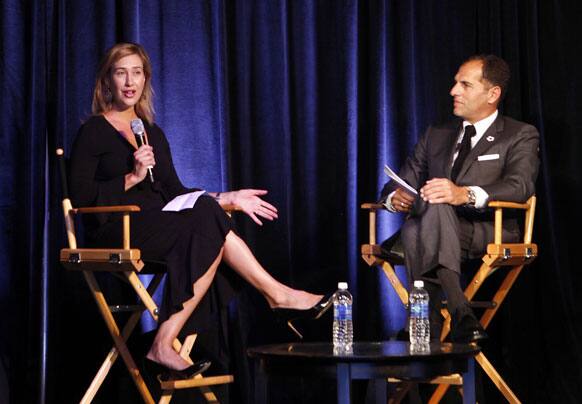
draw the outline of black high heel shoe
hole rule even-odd
[[[287,326],[302,340],[303,336],[292,323],[297,320],[308,319],[316,320],[320,318],[333,304],[333,292],[325,295],[320,301],[310,308],[308,309],[273,308],[272,310],[278,319],[279,321],[286,322]]]
[[[147,358],[144,358],[144,367],[150,372],[157,375],[160,381],[179,380],[185,380],[190,379],[203,372],[209,368],[211,364],[211,361],[204,359],[195,362],[190,366],[182,370],[171,369]]]

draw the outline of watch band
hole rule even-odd
[[[475,206],[476,204],[476,195],[473,189],[467,187],[467,192],[468,202],[465,204],[471,206]]]

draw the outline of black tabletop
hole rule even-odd
[[[272,359],[279,358],[320,361],[339,362],[394,362],[414,360],[418,361],[427,360],[438,360],[456,358],[464,358],[475,355],[481,350],[478,346],[470,344],[430,343],[430,351],[419,353],[411,352],[409,343],[400,341],[385,341],[383,342],[354,342],[352,353],[334,353],[333,344],[319,342],[275,344],[249,348],[248,353],[251,357]]]

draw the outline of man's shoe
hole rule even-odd
[[[472,330],[468,330],[464,332],[460,333],[454,333],[457,335],[452,336],[452,341],[456,343],[469,343],[482,341],[487,339],[489,337],[484,330],[480,327]]]
[[[465,314],[457,321],[453,321],[453,327],[451,333],[451,340],[455,343],[468,343],[482,341],[489,337],[481,325],[472,314]]]

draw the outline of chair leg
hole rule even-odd
[[[523,268],[523,264],[511,268],[508,272],[493,298],[492,301],[496,303],[495,307],[485,311],[480,320],[481,325],[486,329],[489,324],[504,300],[515,281]],[[478,363],[504,397],[511,403],[520,403],[519,400],[485,356],[482,352],[475,357]],[[492,269],[488,264],[484,263],[479,270],[465,292],[466,296],[470,299],[474,297],[483,281]],[[442,384],[437,387],[430,399],[429,403],[438,403],[444,396],[450,385]],[[443,334],[441,340],[446,336],[448,330],[443,329]]]
[[[158,400],[158,404],[167,404],[170,402],[174,392],[174,390],[165,390],[163,391],[159,401]]]
[[[509,403],[514,404],[515,403],[519,404],[521,403],[517,397],[512,391],[492,365],[481,351],[475,358],[482,368],[506,399]]]
[[[152,296],[146,289],[136,273],[134,272],[124,272],[124,274],[127,278],[145,306],[154,320],[157,322],[158,320],[158,310],[157,305],[151,296]],[[151,283],[155,283],[156,289],[161,279],[161,275],[157,273]]]
[[[390,397],[389,396],[388,403],[391,404],[398,404],[402,402],[410,390],[414,385],[416,383],[408,382],[400,382],[395,393],[395,394]]]
[[[136,364],[128,349],[124,339],[120,333],[119,328],[111,312],[104,296],[93,274],[88,271],[83,271],[86,280],[90,288],[98,307],[105,322],[116,347],[119,353],[124,361],[129,372],[140,394],[145,402],[153,404],[154,401],[149,390],[146,385]]]
[[[406,288],[402,284],[397,276],[393,267],[389,262],[383,261],[381,266],[384,272],[385,276],[386,276],[396,292],[404,306],[407,307],[408,303],[408,292]]]
[[[493,298],[492,301],[496,303],[495,307],[485,310],[480,320],[482,326],[486,328],[491,321],[494,316],[507,295],[509,291],[519,275],[524,266],[525,265],[520,265],[511,268],[508,272]]]
[[[114,345],[106,357],[80,403],[91,403],[100,387],[108,374],[111,368],[119,356],[119,351]],[[133,330],[138,323],[141,316],[141,312],[135,312],[130,317],[123,329],[122,334],[123,341],[127,341]]]
[[[429,400],[429,404],[435,404],[440,403],[440,402],[446,393],[449,387],[449,385],[445,384],[439,384],[431,396]]]

